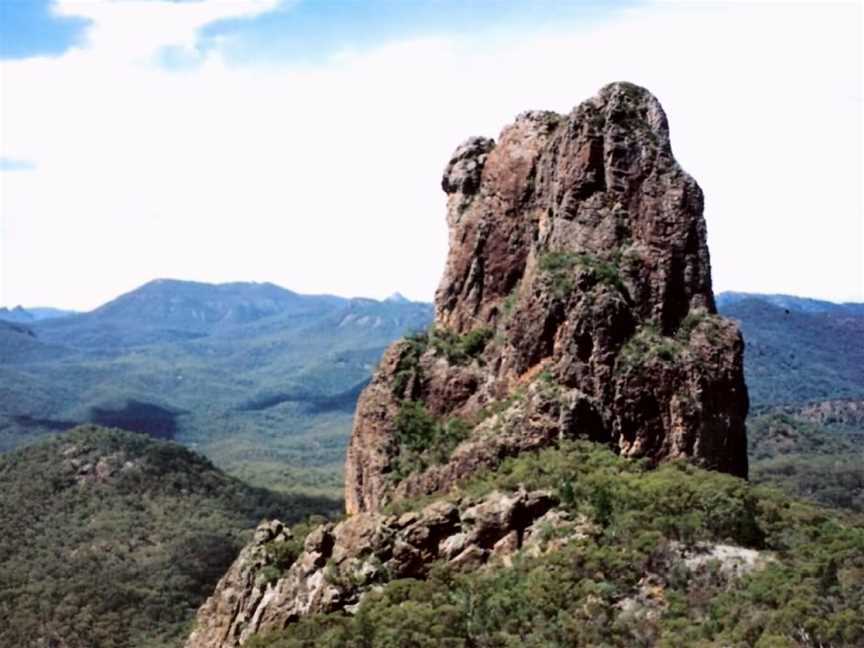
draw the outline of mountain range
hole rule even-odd
[[[35,307],[25,308],[19,305],[11,309],[4,307],[0,308],[0,320],[11,322],[26,323],[68,316],[76,313],[73,311],[47,307]]]
[[[522,113],[496,141],[474,137],[457,148],[444,173],[451,246],[434,309],[396,295],[384,301],[300,295],[269,284],[203,284],[159,279],[88,313],[0,325],[0,619],[0,645],[46,648],[178,648],[337,648],[560,646],[861,646],[864,599],[864,463],[860,454],[864,414],[857,305],[832,306],[788,296],[720,295],[715,313],[700,188],[673,158],[664,109],[648,91],[628,83],[612,83],[568,114]],[[236,476],[286,492],[256,488]]]
[[[261,481],[299,487],[290,467],[303,467],[301,480],[314,488],[335,489],[355,400],[385,346],[402,333],[426,327],[431,318],[431,305],[401,299],[377,300],[300,294],[269,284],[234,283],[217,285],[157,279],[90,312],[20,324],[0,323],[0,449],[31,442],[42,435],[88,422],[121,427],[160,438],[177,440],[202,451],[235,474],[254,476]]]
[[[272,284],[234,283],[217,285],[160,278],[86,313],[16,308],[0,312],[0,447],[8,449],[85,422],[121,427],[164,439],[175,439],[209,455],[220,466],[259,485],[338,496],[341,485],[341,465],[356,400],[386,344],[406,332],[425,329],[432,318],[432,304],[411,302],[397,293],[383,301],[299,294]],[[716,295],[720,312],[740,323],[745,339],[745,372],[751,400],[751,436],[776,427],[759,423],[779,413],[802,426],[808,423],[795,417],[796,406],[840,399],[864,399],[864,306],[784,295],[727,292]],[[26,319],[22,313],[43,313]]]

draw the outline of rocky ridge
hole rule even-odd
[[[493,492],[484,497],[436,501],[418,511],[395,514],[354,515],[339,523],[319,526],[304,538],[296,538],[280,521],[265,522],[257,529],[253,543],[246,547],[199,613],[199,623],[186,646],[238,646],[257,633],[277,630],[305,615],[354,608],[364,593],[396,578],[423,578],[437,561],[459,569],[474,569],[490,563],[506,565],[517,550],[540,554],[569,540],[599,531],[586,519],[556,508],[557,498],[549,491],[527,492],[523,489],[512,493]],[[282,573],[279,565],[288,553],[291,565]]]
[[[507,455],[554,442],[558,437],[583,436],[610,444],[623,455],[657,461],[685,457],[702,466],[745,477],[747,473],[745,425],[748,403],[742,368],[743,341],[735,324],[715,314],[701,188],[673,159],[666,117],[658,101],[649,92],[625,82],[610,85],[566,116],[545,112],[526,112],[503,130],[498,142],[475,137],[458,148],[446,168],[441,186],[448,193],[449,257],[436,297],[435,336],[392,344],[358,404],[346,468],[346,500],[349,513],[378,510],[384,502],[403,496],[434,492]],[[402,447],[398,413],[406,401],[422,402],[432,417],[465,420],[473,431],[448,459],[398,484],[392,479]],[[557,398],[533,398],[510,413],[512,435],[486,434],[489,425],[474,425],[492,403],[501,403],[542,377],[558,386]],[[460,353],[460,345],[470,345],[472,353]]]
[[[246,550],[202,610],[186,648],[220,648],[239,645],[256,632],[278,629],[306,614],[352,608],[365,592],[393,578],[422,575],[436,562],[477,566],[526,549],[541,523],[571,525],[574,534],[591,533],[588,521],[568,519],[551,492],[498,492],[481,501],[441,500],[417,512],[395,517],[385,512],[399,501],[451,491],[455,485],[513,455],[580,438],[603,442],[622,455],[657,463],[677,458],[742,477],[747,475],[745,419],[749,405],[742,367],[743,341],[735,324],[717,315],[712,291],[701,189],[672,156],[666,117],[658,101],[643,88],[615,82],[565,116],[547,112],[524,112],[496,141],[473,137],[457,149],[444,172],[442,187],[448,195],[449,257],[436,297],[434,328],[391,345],[359,400],[346,465],[346,521],[314,530],[288,568],[272,583],[255,583],[252,576],[268,566],[267,539]],[[491,516],[495,532],[479,531]]]

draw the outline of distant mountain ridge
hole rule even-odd
[[[32,307],[28,308],[18,305],[11,309],[4,307],[0,308],[0,319],[8,322],[25,323],[67,316],[75,313],[75,311],[46,307]]]
[[[812,298],[781,294],[766,294],[730,291],[726,291],[716,295],[716,302],[719,309],[727,308],[746,300],[755,300],[767,303],[781,308],[808,313],[830,313],[856,315],[864,315],[864,303],[847,302],[840,303]]]
[[[864,397],[864,304],[840,304],[807,298],[778,295],[762,295],[746,293],[722,293],[717,296],[718,309],[721,313],[739,322],[745,339],[745,373],[752,403],[757,406],[810,402],[830,399]]]
[[[24,324],[0,323],[0,427],[0,451],[31,441],[40,435],[85,422],[120,427],[186,443],[200,449],[224,467],[261,479],[272,466],[273,473],[284,473],[286,465],[302,466],[308,476],[311,463],[319,467],[341,460],[358,391],[365,385],[384,347],[403,333],[426,328],[432,316],[432,305],[416,302],[299,294],[272,284],[245,283],[211,284],[163,279],[152,281],[86,313]],[[339,471],[334,468],[325,479],[333,480]]]
[[[394,326],[413,323],[417,316],[431,310],[431,305],[404,301],[347,298],[330,295],[303,295],[270,283],[238,282],[215,284],[158,278],[112,300],[92,311],[45,322],[38,329],[39,337],[45,341],[96,351],[114,350],[159,343],[181,342],[213,335],[233,335],[242,327],[260,323],[260,328],[291,329],[334,319],[345,325],[345,317],[362,327],[370,321],[357,317],[358,311],[370,311],[365,314],[388,318]]]
[[[341,487],[341,462],[357,397],[388,343],[408,331],[425,329],[432,320],[432,305],[407,300],[396,294],[384,300],[301,294],[274,285],[237,282],[217,285],[164,279],[152,281],[90,312],[26,323],[0,323],[0,451],[82,422],[118,426],[184,442],[208,454],[218,465],[263,485],[302,483],[336,493]],[[838,305],[808,298],[723,292],[716,297],[720,312],[740,322],[745,338],[745,371],[753,409],[864,397],[864,317],[855,314],[859,304]]]

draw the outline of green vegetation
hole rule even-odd
[[[402,401],[395,421],[396,431],[396,441],[399,452],[392,464],[393,468],[391,474],[393,479],[399,481],[411,474],[420,471],[432,465],[446,462],[457,445],[468,437],[471,427],[466,421],[455,417],[442,421],[431,415],[425,408],[422,402],[414,401]]]
[[[729,303],[719,300],[722,314],[739,322],[746,343],[745,358],[745,375],[752,404],[757,406],[799,403],[837,398],[864,398],[864,316],[859,312],[852,310],[803,311],[779,307],[757,297]]]
[[[471,494],[523,484],[528,488],[555,488],[566,506],[593,519],[603,530],[543,556],[518,558],[512,567],[457,573],[439,565],[427,580],[398,580],[365,597],[355,615],[329,614],[306,618],[280,633],[252,640],[250,648],[369,648],[454,646],[473,647],[624,646],[782,646],[805,645],[858,646],[864,638],[864,519],[828,513],[816,507],[791,500],[772,490],[753,486],[734,478],[675,462],[650,471],[643,463],[623,460],[599,445],[578,442],[505,461],[501,469],[478,479],[464,489]],[[672,567],[652,598],[658,602],[649,615],[636,612],[641,579],[670,560],[671,541],[731,543],[761,551],[764,565],[748,575],[727,581],[708,565],[705,574],[695,579]]]
[[[542,255],[539,261],[539,268],[546,276],[553,294],[561,299],[571,293],[575,286],[573,274],[573,269],[578,267],[591,273],[596,281],[622,291],[625,289],[620,274],[620,254],[615,255],[610,261],[587,253],[559,252],[551,252]]]
[[[572,275],[571,270],[576,264],[576,254],[567,252],[552,252],[542,255],[539,261],[539,269],[546,275],[552,291],[557,297],[562,298],[572,292],[575,286]]]
[[[465,364],[480,356],[494,335],[493,331],[487,327],[480,327],[460,336],[449,330],[440,328],[435,328],[430,332],[429,341],[436,354],[446,357],[451,364]]]
[[[707,311],[701,308],[690,310],[680,324],[676,333],[677,339],[686,345],[692,333],[696,328],[710,317]]]
[[[275,540],[263,545],[272,562],[263,569],[258,577],[263,583],[274,583],[291,567],[303,551],[306,538],[311,531],[328,521],[326,517],[319,515],[311,515],[305,520],[291,526],[291,539],[286,541]],[[330,517],[335,520],[335,515]]]
[[[144,435],[84,425],[58,439],[0,455],[0,619],[0,646],[62,645],[71,648],[159,648],[179,645],[198,606],[204,601],[262,518],[278,518],[290,523],[313,513],[334,513],[341,505],[332,499],[279,495],[250,487],[218,470],[210,461],[176,444],[151,440]]]
[[[793,496],[810,499],[824,505],[864,513],[864,429],[850,430],[843,424],[826,425],[804,420],[800,412],[770,409],[755,413],[748,421],[749,454],[751,459],[750,476],[754,483],[772,485]]]
[[[504,318],[509,319],[512,314],[518,299],[518,286],[503,299],[501,308]]]
[[[616,363],[616,370],[625,370],[636,366],[640,366],[656,360],[671,362],[683,351],[684,347],[678,338],[663,336],[655,325],[649,323],[640,327],[636,332],[625,344],[619,352]]]
[[[401,348],[393,383],[393,394],[400,398],[406,397],[405,391],[411,379],[422,380],[422,369],[420,365],[420,359],[428,348],[430,335],[426,330],[409,334],[401,341]]]
[[[422,381],[423,376],[420,358],[430,347],[437,356],[446,357],[451,364],[462,365],[479,358],[494,335],[492,328],[480,327],[460,336],[446,328],[431,327],[427,330],[409,334],[401,342],[401,349],[393,385],[393,394],[400,398],[410,398],[411,394],[406,394],[406,389],[411,379]]]
[[[341,473],[357,397],[386,346],[406,331],[428,326],[432,315],[432,305],[301,295],[267,284],[230,284],[218,286],[165,280],[146,285],[91,313],[28,324],[35,337],[0,324],[0,449],[0,453],[87,421],[127,429],[181,442],[211,458],[220,468],[262,486],[292,492],[339,495]]]

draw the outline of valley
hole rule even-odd
[[[646,90],[618,82],[567,115],[525,112],[494,141],[475,137],[458,148],[445,172],[452,245],[435,304],[298,294],[271,284],[211,284],[156,279],[86,314],[17,308],[0,313],[0,606],[2,645],[72,648],[266,648],[452,646],[856,646],[863,640],[864,387],[861,306],[779,295],[712,292],[699,188],[672,157],[663,108]],[[611,137],[635,171],[631,175],[596,154],[596,142]],[[547,209],[550,176],[574,191]],[[539,220],[500,219],[502,204],[515,213],[540,213]],[[572,156],[584,167],[570,177]],[[665,191],[685,198],[656,200]]]
[[[162,439],[175,440],[208,456],[223,468],[258,485],[336,495],[340,494],[339,475],[356,398],[386,345],[401,334],[426,327],[431,317],[431,305],[397,300],[346,299],[328,296],[304,296],[267,284],[210,285],[167,280],[154,281],[92,312],[27,324],[0,323],[0,450],[7,450],[85,422],[132,430]]]

